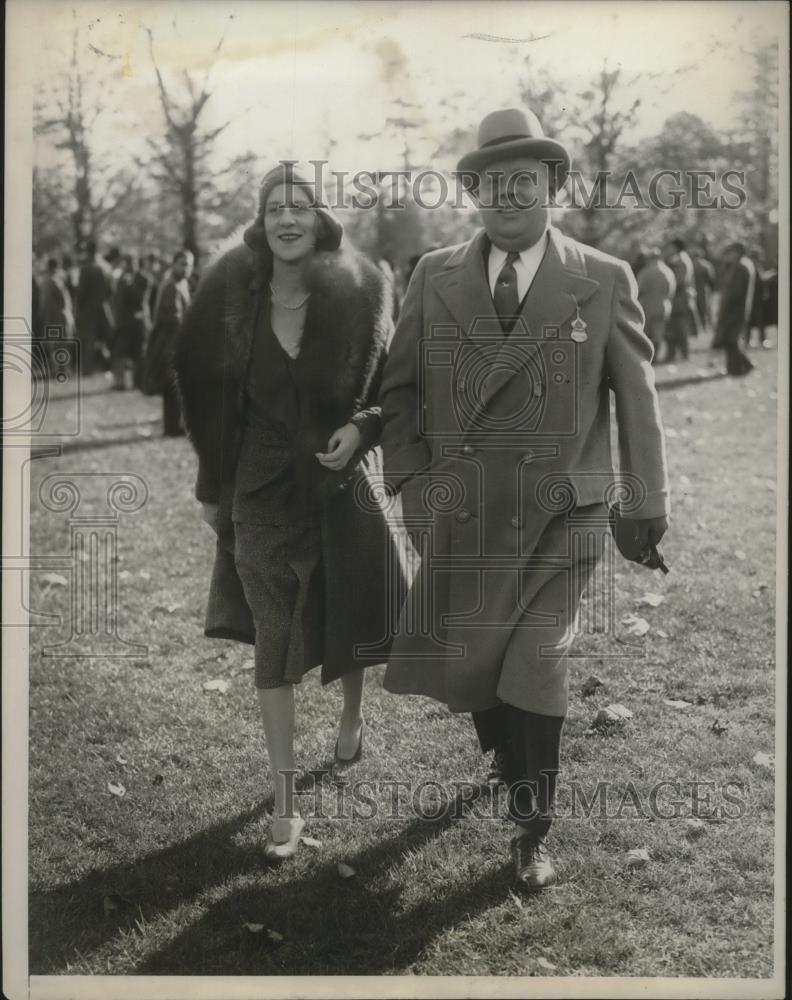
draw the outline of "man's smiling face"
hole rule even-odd
[[[484,227],[493,244],[506,251],[521,251],[533,245],[541,237],[549,222],[550,169],[547,163],[528,157],[515,157],[495,161],[482,170],[480,184],[476,197]]]

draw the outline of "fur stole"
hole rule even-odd
[[[296,447],[306,463],[315,464],[314,452],[324,450],[329,434],[358,414],[374,406],[391,326],[391,287],[379,268],[355,250],[345,246],[336,251],[315,253],[307,276],[310,295],[299,357],[294,368],[304,402],[303,423],[297,432]],[[244,416],[245,383],[253,339],[253,314],[258,295],[269,279],[258,254],[242,243],[220,254],[200,282],[177,336],[174,364],[186,428],[200,459],[198,498],[216,501],[222,483],[232,480]]]

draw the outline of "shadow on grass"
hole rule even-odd
[[[231,839],[247,824],[255,820],[272,808],[272,797],[257,805],[178,843],[129,863],[119,863],[103,870],[92,871],[75,881],[45,892],[31,892],[29,900],[29,962],[31,974],[49,974],[61,971],[67,963],[99,947],[115,935],[119,927],[132,926],[141,914],[148,919],[179,906],[231,874],[253,869],[257,864],[252,849],[236,846]],[[111,917],[104,912],[105,896],[119,897],[119,910]]]
[[[232,836],[271,807],[270,800],[184,842],[130,864],[114,866],[57,889],[30,897],[30,973],[61,973],[67,962],[86,957],[140,917],[147,923],[241,876],[259,876],[260,882],[231,889],[216,903],[201,901],[202,915],[158,947],[155,940],[148,957],[126,972],[140,975],[291,974],[376,974],[408,970],[435,936],[481,911],[501,905],[510,885],[510,865],[469,880],[457,878],[451,887],[441,881],[439,864],[436,892],[421,884],[418,903],[405,904],[402,885],[390,877],[404,862],[404,855],[426,848],[462,816],[468,799],[456,798],[436,820],[417,819],[375,843],[344,855],[344,860],[356,870],[355,878],[341,880],[335,863],[303,846],[296,860],[275,868],[269,866],[258,849],[233,845]],[[112,891],[135,902],[125,915],[108,918],[103,911],[103,897]],[[242,926],[244,921],[262,922],[285,937],[282,943],[273,943],[265,933],[252,934]],[[76,929],[65,941],[64,926]]]
[[[403,885],[389,876],[405,864],[405,856],[427,848],[463,815],[463,807],[469,800],[456,796],[442,816],[433,820],[417,819],[393,834],[343,857],[356,873],[355,878],[340,879],[335,860],[323,861],[320,854],[292,879],[284,867],[285,880],[245,887],[228,894],[137,967],[134,974],[318,975],[407,973],[436,936],[480,912],[502,904],[510,885],[510,866],[482,874],[471,881],[459,878],[450,888],[439,879],[435,891],[425,884],[420,885],[420,900],[412,906],[405,902]],[[272,942],[265,933],[252,934],[242,926],[242,921],[261,922],[283,935],[283,942]]]

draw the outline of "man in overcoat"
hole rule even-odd
[[[675,295],[676,281],[673,273],[663,261],[658,248],[650,248],[647,252],[647,259],[637,276],[638,297],[645,316],[645,331],[652,343],[655,351],[655,361],[664,344],[666,324],[671,313],[672,301]]]
[[[571,163],[563,145],[546,137],[533,113],[512,109],[488,114],[479,127],[479,149],[461,158],[459,172],[478,203],[485,229],[468,242],[429,253],[421,259],[410,282],[386,363],[381,392],[385,477],[392,490],[400,490],[405,524],[421,554],[421,564],[402,612],[384,684],[393,692],[430,695],[457,712],[472,712],[482,752],[494,751],[509,789],[509,811],[518,828],[511,844],[516,886],[532,892],[556,880],[547,845],[568,691],[567,658],[581,594],[600,556],[609,521],[608,502],[620,498],[621,532],[635,561],[645,562],[668,526],[669,498],[662,428],[651,363],[653,350],[645,333],[635,280],[627,264],[566,237],[550,225],[550,199],[567,175]],[[611,459],[609,402],[614,393],[620,440],[621,493],[616,492]]]
[[[755,286],[755,268],[752,260],[746,255],[744,243],[735,242],[726,246],[721,281],[719,310],[716,331],[716,344],[725,349],[728,375],[743,376],[753,370],[754,366],[742,349],[745,339],[752,310]]]
[[[678,350],[683,361],[689,357],[689,338],[697,336],[699,324],[697,306],[695,272],[692,259],[686,248],[686,242],[681,238],[673,238],[666,247],[666,262],[675,276],[675,291],[666,330],[667,352],[665,360],[669,362],[675,362]]]

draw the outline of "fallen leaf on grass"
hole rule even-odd
[[[655,635],[662,638],[667,638],[669,637],[668,633],[664,630],[660,629],[656,629],[655,631]]]
[[[538,966],[543,969],[550,971],[556,970],[557,966],[544,957],[538,957],[535,961]]]
[[[682,710],[687,708],[692,707],[692,703],[681,699],[664,699],[664,704],[668,706],[673,708]]]
[[[283,941],[283,935],[278,932],[274,930],[268,930],[267,934],[270,939],[275,942],[279,942]]]
[[[584,683],[581,689],[581,697],[589,697],[595,693],[597,689],[604,686],[604,683],[595,675],[591,675]]]
[[[745,561],[747,557],[746,553],[742,550],[736,550],[734,553],[735,558],[740,561]]]
[[[598,712],[592,724],[592,731],[605,730],[619,726],[623,726],[634,715],[631,711],[621,704],[612,704],[603,709]]]
[[[217,691],[224,694],[228,692],[229,684],[227,680],[217,678],[219,679],[213,679],[208,681],[203,684],[203,690],[208,692]]]
[[[63,576],[56,573],[47,573],[42,576],[42,581],[49,586],[67,586],[68,580]]]
[[[665,600],[664,596],[653,593],[647,593],[637,600],[637,604],[652,607],[658,607]]]
[[[689,818],[686,823],[686,836],[688,840],[695,840],[700,838],[706,831],[706,825],[700,818]]]
[[[769,755],[763,752],[757,752],[753,758],[753,763],[766,768],[770,769],[774,768],[774,755]]]
[[[124,765],[128,763],[128,762],[127,758],[126,758],[120,754],[116,757],[117,764],[118,763]]]
[[[644,867],[650,860],[650,856],[648,850],[644,849],[633,849],[627,852],[625,859],[625,867],[629,869],[636,869]]]
[[[352,867],[345,863],[339,862],[337,866],[338,875],[345,880],[353,877],[357,874]]]
[[[162,604],[157,605],[152,609],[152,613],[161,612],[165,612],[171,615],[184,606],[180,603],[171,603],[166,605]]]
[[[126,790],[122,783],[116,784],[109,781],[107,787],[110,793],[118,797],[124,797],[126,793]]]
[[[644,618],[632,615],[630,615],[622,620],[622,624],[626,627],[626,634],[640,637],[647,634],[650,630],[650,625]]]
[[[318,848],[322,846],[321,842],[313,837],[308,836],[304,836],[300,838],[305,845]]]
[[[264,924],[256,923],[244,922],[242,926],[251,933],[257,934],[262,932],[266,926]]]

